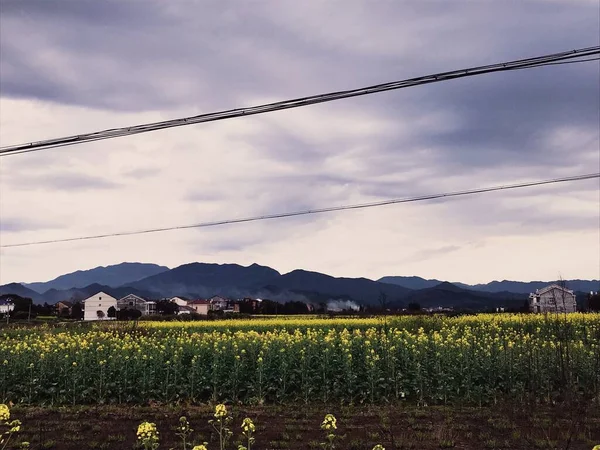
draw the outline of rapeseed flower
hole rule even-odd
[[[331,414],[327,414],[324,419],[321,425],[321,429],[328,431],[331,430],[336,430],[337,428],[337,419]]]
[[[159,438],[159,433],[154,423],[147,422],[143,422],[138,426],[137,435],[138,440],[145,450],[153,450],[158,448]]]
[[[227,410],[225,405],[223,404],[218,404],[217,406],[216,404],[215,410],[214,417],[218,419],[223,418],[227,416]]]
[[[10,418],[10,411],[9,407],[5,404],[0,404],[0,421],[5,422],[9,420]]]
[[[255,426],[253,422],[250,418],[245,418],[243,421],[241,428],[246,433],[251,432],[255,432]]]

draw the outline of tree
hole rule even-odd
[[[19,311],[23,311],[28,312],[31,304],[33,303],[31,298],[22,297],[18,295],[10,294],[7,294],[0,296],[0,300],[9,299],[13,302],[14,306],[14,313]]]
[[[170,315],[177,314],[179,310],[179,306],[175,303],[168,300],[161,300],[157,302],[156,306],[156,310],[159,314],[163,314]]]
[[[421,310],[421,306],[420,304],[415,302],[412,302],[408,304],[408,310],[411,311],[419,311]]]
[[[97,317],[100,321],[101,320],[105,317],[105,313],[101,310],[98,310],[97,313]]]
[[[600,293],[596,292],[598,293],[592,293],[588,294],[588,309],[592,311],[600,311]]]
[[[83,317],[83,310],[82,306],[80,302],[75,302],[71,309],[71,318],[77,320],[81,320]]]
[[[113,306],[111,306],[107,311],[107,316],[110,318],[115,318],[116,316],[116,308]]]
[[[125,308],[118,311],[116,311],[116,316],[117,320],[136,320],[143,314],[137,309],[133,309]]]

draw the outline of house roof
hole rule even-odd
[[[185,311],[194,312],[194,309],[188,306],[180,306],[179,309],[180,313],[181,311]]]
[[[565,288],[556,284],[553,284],[536,291],[536,294],[540,295],[548,292],[554,289],[557,289],[570,294],[573,294],[573,291]]]
[[[55,304],[56,305],[57,305],[61,304],[67,307],[71,307],[73,306],[73,302],[69,301],[60,301]]]
[[[95,297],[100,295],[107,298],[107,299],[111,299],[117,301],[115,298],[109,295],[102,291],[93,295],[82,301],[84,303],[89,300]]]
[[[206,304],[206,305],[210,304],[210,302],[209,300],[197,299],[198,300],[193,300],[188,302],[188,305],[195,305]]]
[[[133,294],[129,294],[118,300],[121,301],[128,299],[134,299],[134,298],[140,301],[146,302],[149,301],[144,298]]]

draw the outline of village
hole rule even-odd
[[[211,314],[226,315],[244,312],[250,314],[258,312],[263,299],[246,298],[233,300],[216,295],[208,299],[190,299],[179,296],[157,300],[150,300],[134,294],[130,294],[118,299],[104,292],[99,292],[80,302],[83,307],[83,321],[126,319],[136,319],[142,316],[150,316],[158,314],[187,315],[194,315],[207,316]],[[60,301],[55,304],[56,311],[59,316],[71,316],[75,303],[70,301]],[[306,305],[306,312],[311,312],[311,305]]]
[[[138,311],[142,315],[149,316],[157,313],[157,302],[145,299],[132,293],[118,300],[102,291],[82,301],[84,308],[83,321],[113,319],[117,318],[117,312],[128,310]],[[253,314],[258,312],[262,299],[247,298],[232,300],[216,295],[208,299],[189,299],[176,296],[169,299],[163,299],[177,306],[173,312],[178,315],[194,313],[203,316],[207,316],[212,312],[219,312],[223,314],[236,314],[241,312]],[[574,291],[556,284],[552,284],[531,294],[528,301],[529,312],[540,313],[554,312],[559,313],[577,312],[576,296]],[[425,312],[438,313],[452,312],[453,308],[439,307],[428,308]],[[60,315],[61,308],[69,308],[69,302],[58,302],[57,309]],[[306,303],[306,313],[314,312],[314,306]],[[495,312],[504,312],[504,308],[498,308]]]
[[[298,301],[282,303],[263,299],[246,297],[239,299],[231,299],[217,294],[207,299],[178,296],[153,300],[134,294],[128,294],[120,299],[101,291],[83,300],[62,300],[46,307],[57,317],[88,321],[121,320],[134,320],[144,317],[150,320],[164,316],[178,317],[182,320],[239,316],[243,315],[274,314],[295,314],[356,312],[369,313],[369,308],[357,307],[345,309],[329,304],[315,305]],[[526,312],[535,313],[569,313],[578,311],[575,292],[557,284],[551,284],[530,294],[527,301]],[[460,312],[449,306],[437,306],[422,308],[418,304],[409,303],[408,308],[386,311],[397,314],[408,313],[447,314]],[[14,315],[16,301],[8,295],[0,299],[0,316],[7,318]],[[501,306],[491,312],[501,313],[509,311]]]

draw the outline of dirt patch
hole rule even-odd
[[[564,406],[540,406],[506,405],[484,408],[383,406],[339,406],[310,404],[260,407],[229,407],[235,419],[231,427],[234,432],[230,448],[236,448],[241,434],[240,425],[243,417],[251,417],[256,425],[256,450],[299,449],[318,449],[324,438],[320,425],[325,413],[333,413],[338,419],[338,449],[351,450],[371,450],[375,444],[382,443],[387,450],[404,449],[429,449],[451,448],[475,450],[488,449],[551,449],[588,450],[600,442],[600,409],[590,407],[574,410]],[[207,422],[214,410],[208,406],[166,406],[138,407],[122,405],[88,407],[13,407],[12,416],[23,421],[23,431],[10,445],[16,449],[21,441],[30,441],[32,450],[45,449],[76,450],[89,449],[135,449],[135,434],[138,424],[145,420],[155,422],[160,433],[161,449],[182,448],[174,430],[180,416],[185,415],[195,431],[192,437],[194,443],[209,442],[209,449],[217,448],[216,435]]]

